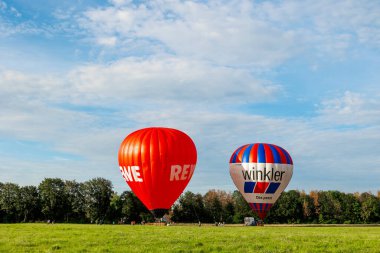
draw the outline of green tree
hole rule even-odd
[[[0,221],[4,221],[3,220],[5,216],[5,213],[3,209],[2,210],[1,198],[0,201]],[[0,182],[0,199],[2,195],[3,184],[4,186],[4,184]]]
[[[85,208],[87,218],[93,223],[102,223],[104,222],[110,207],[110,203],[112,194],[113,193],[112,188],[112,182],[103,178],[94,178],[84,183]]]
[[[213,222],[222,222],[224,221],[223,206],[217,190],[209,190],[203,197],[205,209],[209,217],[211,217]]]
[[[64,216],[67,211],[68,206],[66,193],[64,187],[65,189],[65,184],[61,179],[57,178],[46,178],[39,184],[38,188],[40,196],[42,211],[46,219],[50,220],[59,221],[64,221]]]
[[[361,221],[361,208],[359,200],[355,195],[350,193],[346,194],[342,193],[341,203],[342,209],[342,219],[343,223],[349,224],[353,224],[360,223]]]
[[[320,208],[319,217],[319,223],[330,223],[328,224],[343,223],[344,221],[343,215],[342,200],[341,193],[337,191],[320,191],[319,194],[319,210]]]
[[[111,223],[116,223],[120,221],[122,217],[122,211],[123,203],[120,196],[116,193],[113,193],[111,198],[110,205],[110,209],[108,217]]]
[[[380,220],[380,203],[376,197],[370,193],[365,192],[360,195],[361,209],[361,214],[362,220],[366,223],[375,222],[379,222]]]
[[[234,223],[234,219],[235,211],[234,205],[232,199],[232,197],[230,201],[229,199],[223,207],[225,215],[224,216],[224,221],[229,224]]]
[[[269,213],[267,219],[269,222],[280,223],[300,223],[303,217],[303,208],[301,199],[300,192],[295,190],[291,190],[287,192],[283,192],[277,201],[273,206]]]
[[[257,218],[257,215],[253,213],[253,212],[249,205],[242,195],[239,191],[235,190],[232,195],[234,210],[233,223],[243,223],[245,217],[251,217],[253,216]]]
[[[25,186],[20,188],[20,201],[19,199],[20,205],[20,214],[22,217],[22,221],[25,222],[30,221],[34,221],[40,218],[41,210],[40,199],[37,187],[33,186]]]
[[[84,185],[83,183],[79,183],[74,180],[73,181],[67,180],[64,183],[64,189],[67,200],[67,207],[65,215],[65,221],[68,222],[77,222],[84,223],[86,218],[85,215],[85,202],[84,189]]]
[[[138,222],[144,221],[145,222],[149,222],[154,220],[153,216],[140,200],[138,199],[132,191],[125,191],[120,195],[120,199],[122,203],[122,219],[124,223],[129,223],[133,221]]]
[[[206,211],[203,203],[203,199],[201,194],[195,194],[189,191],[182,194],[176,203],[173,208],[172,220],[178,222],[207,222]]]
[[[19,221],[20,199],[20,188],[17,184],[11,183],[6,183],[1,185],[0,192],[0,206],[3,213],[3,222],[17,222]]]

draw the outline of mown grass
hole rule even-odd
[[[260,227],[249,227],[177,226],[161,227],[157,226],[99,225],[56,224],[52,225],[42,224],[0,224],[0,252],[258,252],[262,253],[267,252],[380,252],[380,227],[272,227],[268,226]]]

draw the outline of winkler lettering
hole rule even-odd
[[[249,180],[268,181],[282,181],[283,176],[285,172],[286,171],[274,171],[274,168],[267,170],[267,168],[265,168],[262,170],[258,170],[255,168],[254,168],[250,170],[242,170],[242,174],[244,178],[244,180]]]

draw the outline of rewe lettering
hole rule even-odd
[[[184,166],[178,165],[173,165],[171,166],[170,181],[175,181],[186,180],[190,179],[194,171],[195,167],[195,165],[182,165]]]
[[[141,177],[140,171],[140,167],[138,166],[120,166],[120,170],[122,174],[126,181],[131,182],[133,181],[138,182],[143,182],[143,180]]]

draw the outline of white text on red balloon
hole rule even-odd
[[[141,177],[140,171],[139,173],[140,167],[138,166],[130,166],[124,167],[126,166],[120,166],[120,170],[125,180],[128,181],[142,182],[143,180]]]
[[[195,165],[182,165],[184,166],[178,165],[173,165],[171,166],[170,181],[174,181],[185,180],[190,179],[194,171],[195,167]]]

